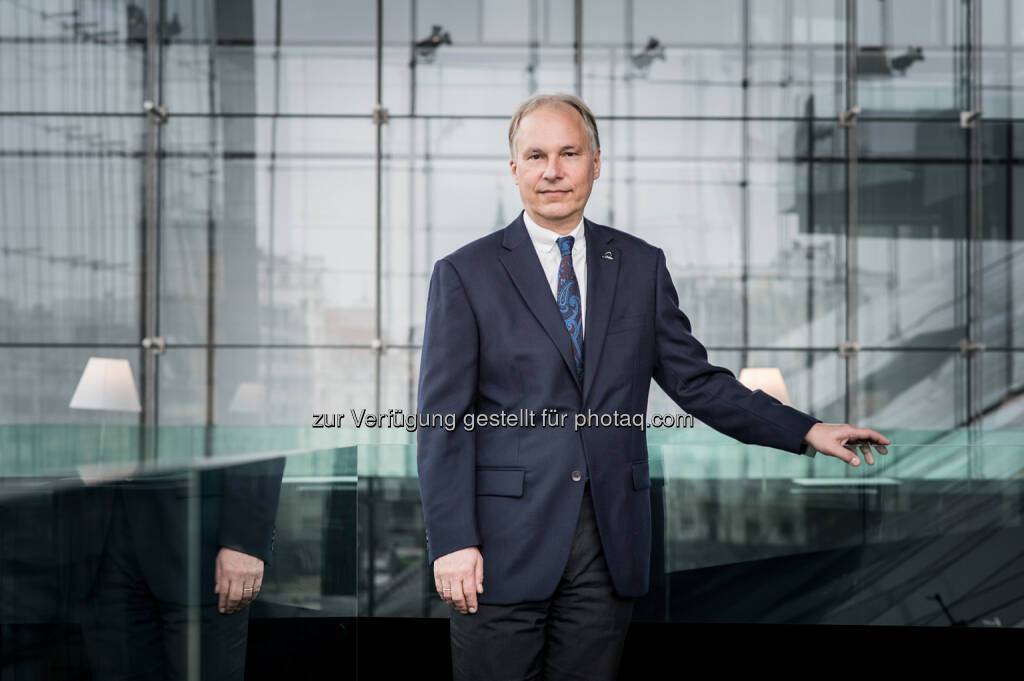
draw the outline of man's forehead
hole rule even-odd
[[[534,110],[524,116],[520,122],[519,136],[521,141],[533,147],[533,141],[529,138],[551,131],[553,127],[550,120],[542,122],[530,117],[538,110]],[[554,142],[556,144],[567,145],[581,143],[587,136],[585,124],[581,116],[570,106],[567,113],[575,114],[574,120],[568,116],[562,119],[569,124],[571,135],[577,138],[576,140],[563,138]]]

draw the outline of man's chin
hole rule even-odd
[[[571,210],[558,210],[556,211],[546,210],[536,211],[538,216],[542,219],[551,222],[560,222],[571,216],[572,212]]]

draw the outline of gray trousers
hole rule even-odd
[[[507,605],[479,604],[476,614],[462,614],[452,608],[450,615],[450,636],[454,679],[458,681],[520,681],[533,680],[558,681],[575,679],[597,681],[617,679],[619,662],[632,613],[634,599],[620,597],[614,593],[600,541],[588,480],[586,484],[579,518],[567,564],[554,594],[549,599]]]

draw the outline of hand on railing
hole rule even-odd
[[[890,440],[876,431],[869,428],[857,427],[847,424],[835,424],[817,423],[805,435],[804,440],[817,451],[840,459],[854,466],[858,466],[860,461],[854,450],[849,449],[846,445],[859,447],[862,455],[869,465],[874,465],[875,461],[872,449],[872,444],[882,456],[888,453],[885,445],[891,444]]]

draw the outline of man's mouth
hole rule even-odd
[[[570,191],[568,190],[542,190],[541,193],[548,194],[562,194],[567,193]]]

